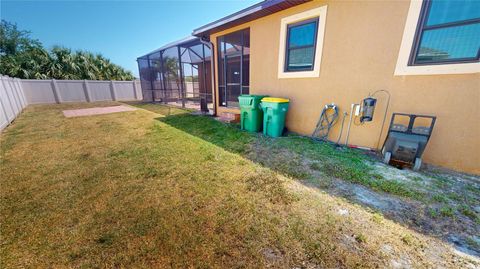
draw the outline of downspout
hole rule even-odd
[[[211,77],[212,83],[211,81],[212,89],[213,102],[214,106],[213,116],[216,116],[217,114],[217,102],[215,82],[215,61],[214,63],[215,55],[214,45],[211,41],[207,40],[203,37],[201,39],[200,37],[200,42],[206,46],[210,48],[211,52]]]

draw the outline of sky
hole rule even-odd
[[[137,57],[145,54],[170,42],[175,41],[191,34],[192,30],[256,3],[261,0],[192,0],[168,1],[164,0],[150,1],[113,1],[72,1],[68,0],[54,1],[41,1],[0,0],[0,18],[11,22],[16,23],[19,29],[31,31],[31,37],[39,39],[47,49],[55,45],[59,45],[76,50],[85,50],[96,53],[100,53],[126,69],[131,71],[138,77]]]

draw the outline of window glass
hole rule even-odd
[[[419,64],[478,62],[480,53],[480,0],[428,0],[424,2],[423,11],[421,15],[425,18],[417,30],[417,34],[410,62],[412,65]]]
[[[289,59],[288,66],[288,70],[306,70],[313,69],[314,51],[314,47],[305,47],[307,48],[291,49],[290,49],[288,53],[289,53],[288,58]]]
[[[480,41],[480,24],[471,24],[462,26],[428,30],[424,31],[420,45],[419,51],[417,57],[417,62],[436,61],[450,59],[458,59],[471,57],[475,57],[478,53]]]
[[[318,18],[312,19],[290,25],[288,25],[286,53],[286,60],[285,71],[302,71],[313,70],[314,66],[314,62],[317,30],[318,22]]]
[[[431,5],[427,22],[427,26],[465,20],[472,19],[480,17],[480,0],[434,0]]]
[[[316,33],[316,23],[315,21],[313,22],[296,26],[290,26],[289,29],[289,47],[291,48],[310,45],[310,46],[314,45]]]

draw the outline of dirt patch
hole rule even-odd
[[[480,256],[480,241],[477,235],[480,234],[480,177],[456,172],[432,166],[426,166],[420,173],[407,169],[401,170],[384,164],[374,158],[366,157],[358,170],[350,169],[353,165],[346,164],[348,170],[339,158],[332,152],[325,153],[320,151],[312,153],[305,150],[293,150],[285,146],[285,140],[262,138],[258,138],[251,146],[247,155],[252,160],[286,175],[299,180],[304,184],[325,190],[330,194],[342,197],[367,207],[381,216],[391,219],[422,233],[441,239],[451,244],[459,251],[469,255]],[[377,180],[381,182],[386,182],[388,187],[393,186],[393,194],[383,191],[374,185]],[[362,180],[352,181],[349,177],[357,177],[357,172],[363,176],[367,173],[371,177],[365,185]],[[403,259],[392,261],[392,268],[405,264]],[[402,191],[395,192],[396,184],[407,187],[407,192]],[[348,211],[340,210],[337,214],[348,215]],[[402,196],[402,192],[415,194]]]

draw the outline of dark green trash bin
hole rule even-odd
[[[261,131],[262,127],[263,116],[263,112],[260,106],[260,103],[263,98],[267,96],[263,95],[241,95],[237,98],[239,99],[239,104],[241,112],[241,118],[240,122],[242,130],[246,130],[250,132],[257,132]]]
[[[268,136],[273,137],[279,137],[282,135],[285,125],[285,120],[289,105],[289,99],[268,97],[262,99],[261,105],[263,112],[264,116],[263,123],[263,133]]]

